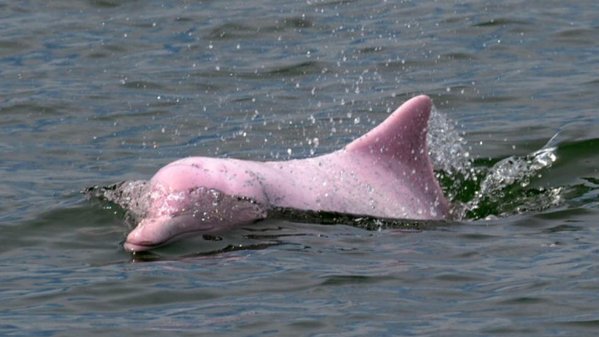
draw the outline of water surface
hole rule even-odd
[[[599,157],[599,98],[599,7],[594,1],[567,2],[415,1],[275,1],[130,2],[106,1],[9,2],[0,4],[0,243],[0,332],[12,336],[153,335],[320,336],[426,336],[530,336],[589,335],[598,329]],[[86,199],[80,192],[86,186],[130,179],[147,179],[164,164],[187,155],[202,155],[270,160],[308,157],[337,149],[376,125],[407,98],[420,93],[431,95],[438,110],[459,124],[468,142],[466,149],[481,173],[491,172],[494,164],[510,156],[524,157],[541,148],[561,128],[554,165],[535,173],[524,187],[512,186],[493,196],[485,214],[419,231],[390,228],[374,231],[352,226],[272,220],[216,238],[191,238],[137,257],[121,249],[127,230],[121,209]],[[453,174],[443,184],[448,191],[476,190],[476,183]],[[559,192],[560,202],[550,203],[534,197],[554,188]]]

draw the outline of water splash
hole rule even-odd
[[[149,181],[145,180],[137,180],[135,181],[124,181],[107,186],[99,186],[97,185],[86,188],[83,192],[89,198],[96,199],[110,203],[116,204],[126,211],[125,216],[125,222],[131,226],[134,227],[138,220],[146,215],[151,203],[151,193],[149,193]]]
[[[466,175],[470,174],[472,165],[469,152],[466,150],[467,144],[466,140],[460,133],[456,122],[452,120],[445,114],[439,111],[433,105],[429,122],[427,138],[429,150],[429,155],[435,168],[444,172],[449,175],[453,175],[457,174]]]
[[[541,177],[541,171],[550,168],[557,159],[556,153],[557,147],[550,145],[551,139],[548,144],[536,152],[523,157],[511,156],[499,161],[489,169],[480,184],[479,188],[475,193],[473,199],[464,204],[462,208],[455,214],[459,218],[466,218],[475,219],[518,214],[529,211],[539,211],[546,208],[559,205],[562,201],[561,194],[561,188],[546,188],[542,187],[532,188],[531,183],[534,179]]]
[[[437,175],[446,195],[452,204],[452,217],[459,220],[487,218],[517,214],[529,211],[537,211],[558,205],[562,202],[562,188],[554,188],[532,187],[532,182],[541,177],[541,172],[551,167],[557,159],[556,153],[561,129],[539,150],[526,156],[510,156],[498,161],[492,166],[475,166],[475,162],[471,158],[467,150],[467,142],[458,129],[457,124],[444,114],[433,108],[429,125],[429,134],[428,139],[431,159],[437,171]]]

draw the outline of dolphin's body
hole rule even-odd
[[[427,127],[432,104],[428,96],[417,96],[404,103],[383,122],[375,128],[338,151],[317,157],[299,160],[264,162],[198,157],[185,158],[166,165],[153,176],[148,185],[148,207],[140,222],[127,237],[124,247],[130,251],[142,251],[161,245],[183,234],[194,232],[202,234],[220,232],[238,225],[248,224],[267,217],[269,210],[280,207],[304,210],[326,211],[391,218],[412,219],[442,219],[448,216],[448,204],[434,175],[426,144]]]

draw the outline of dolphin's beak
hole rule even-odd
[[[140,252],[158,247],[187,234],[192,233],[210,233],[214,231],[214,226],[207,222],[203,223],[198,219],[189,214],[184,214],[172,217],[167,215],[143,219],[134,230],[129,233],[124,244],[125,251],[134,252]]]

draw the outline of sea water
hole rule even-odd
[[[102,1],[0,2],[0,333],[7,336],[221,335],[244,336],[531,336],[593,335],[599,328],[599,265],[597,260],[599,237],[599,98],[599,6],[594,1],[442,1],[159,1],[125,2]],[[262,160],[301,158],[333,151],[372,128],[410,96],[427,93],[446,122],[441,129],[459,134],[431,147],[440,181],[463,216],[440,224],[418,228],[358,226],[350,220],[330,223],[273,219],[219,236],[190,238],[142,255],[131,255],[121,248],[130,226],[123,211],[116,206],[88,199],[80,192],[88,186],[147,179],[160,167],[178,158],[196,155]]]

